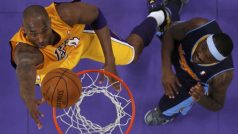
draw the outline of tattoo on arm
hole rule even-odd
[[[31,46],[25,44],[19,43],[15,50],[14,55],[14,60],[17,66],[16,68],[16,72],[19,82],[20,92],[21,96],[25,102],[28,99],[32,99],[35,97],[35,93],[34,86],[35,88],[36,70],[36,66],[43,62],[43,57],[40,51],[37,49]]]
[[[215,77],[209,81],[210,88],[209,89],[209,96],[204,96],[199,102],[200,104],[209,110],[213,111],[217,111],[223,108],[226,97],[226,93],[229,86],[233,78],[233,71],[231,70],[232,71],[227,71]]]

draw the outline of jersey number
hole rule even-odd
[[[55,54],[57,58],[58,61],[66,57],[67,56],[66,49],[66,45],[69,46],[77,47],[79,44],[80,39],[76,37],[71,38],[73,39],[69,39],[67,40],[55,50]]]

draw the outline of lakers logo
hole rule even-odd
[[[58,61],[66,57],[67,54],[66,53],[65,44],[64,44],[60,46],[55,50],[55,54],[56,56]]]
[[[67,40],[55,50],[55,56],[56,56],[58,61],[63,59],[63,58],[67,57],[66,46],[77,47],[79,45],[80,39],[76,37],[71,38],[73,39],[69,39]]]
[[[77,47],[79,43],[80,40],[78,39],[80,38],[74,37],[72,39],[68,40],[67,45],[70,46]]]

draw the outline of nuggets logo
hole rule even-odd
[[[184,56],[185,54],[183,50],[181,45],[180,45],[178,50],[180,59],[179,64],[180,62],[180,67],[185,71],[194,79],[199,81],[199,78],[197,76],[188,65]]]
[[[64,59],[62,58],[66,58],[67,57],[66,46],[70,46],[77,47],[79,45],[80,39],[76,37],[71,38],[73,39],[68,39],[64,41],[65,42],[61,44],[55,51],[55,56],[56,56],[58,61]]]

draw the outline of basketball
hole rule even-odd
[[[82,87],[81,82],[77,75],[73,72],[67,69],[62,68],[58,68],[46,74],[41,84],[41,92],[46,102],[50,105],[54,107],[61,108],[66,108],[73,105],[73,104],[77,102],[81,94]]]

